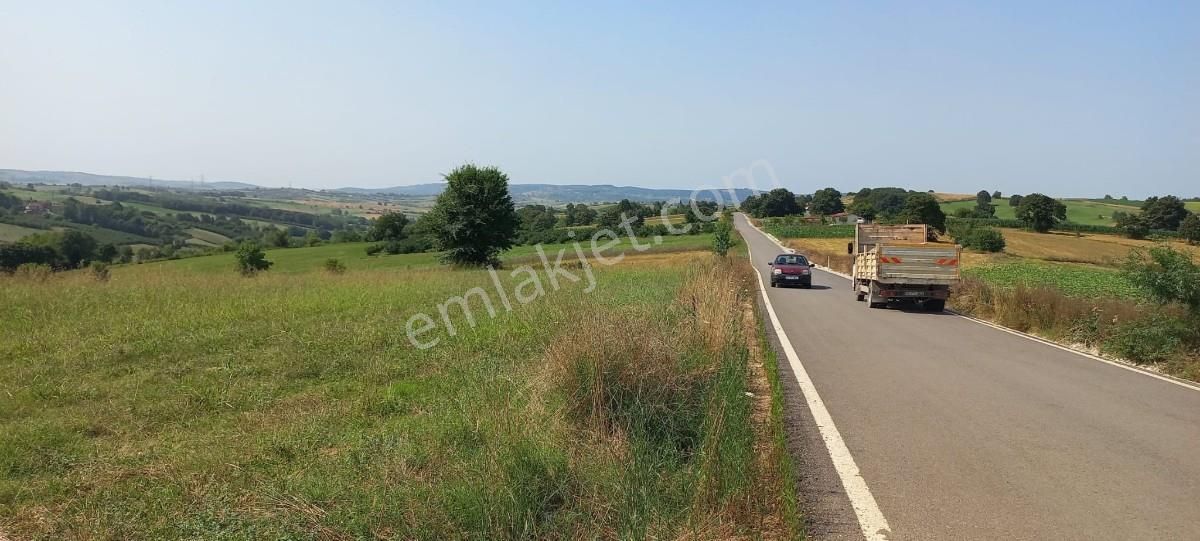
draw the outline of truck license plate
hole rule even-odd
[[[926,292],[922,291],[917,291],[913,290],[915,291],[907,291],[903,292],[904,297],[905,296],[924,296]]]

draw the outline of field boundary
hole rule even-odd
[[[1089,359],[1131,371],[1183,387],[1191,390],[1200,392],[1200,386],[1192,382],[1171,376],[1155,372],[1125,361],[1106,358],[1073,348],[1068,345],[1060,343],[1010,328],[947,308],[946,312],[961,318],[1030,340],[1084,357]],[[774,236],[760,229],[747,219],[747,223],[783,249],[794,252],[794,250],[786,247]],[[853,279],[850,275],[815,265],[818,269],[845,279]]]
[[[761,274],[755,270],[760,292],[773,329],[799,385],[844,489],[857,517],[862,534],[869,541],[889,539],[890,527],[885,518],[841,435],[782,326],[771,302]],[[752,251],[747,242],[747,249],[753,262]]]

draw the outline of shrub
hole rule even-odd
[[[728,221],[722,220],[716,224],[713,239],[713,252],[719,256],[725,257],[733,242],[731,237],[732,235],[731,227]]]
[[[235,255],[238,270],[245,276],[250,276],[262,271],[268,270],[274,263],[265,258],[265,254],[261,248],[257,243],[250,241],[245,241],[239,247]]]
[[[100,261],[92,261],[87,270],[87,271],[90,276],[97,281],[103,282],[108,281],[110,276],[109,267],[107,263]]]
[[[345,264],[336,258],[330,258],[325,260],[324,265],[324,269],[328,272],[334,274],[341,274],[345,272],[346,268]]]
[[[1150,249],[1149,254],[1137,248],[1131,252],[1123,270],[1125,275],[1134,285],[1150,294],[1154,299],[1161,303],[1177,302],[1184,305],[1194,314],[1200,315],[1200,266],[1193,262],[1190,255],[1162,244]]]
[[[1168,360],[1183,348],[1195,332],[1185,319],[1160,312],[1153,312],[1147,316],[1118,325],[1102,345],[1102,351],[1136,363],[1160,363]]]
[[[981,225],[977,221],[961,220],[954,220],[949,223],[949,233],[955,242],[967,248],[985,252],[1002,252],[1006,245],[1004,237],[997,229]]]

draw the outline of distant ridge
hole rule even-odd
[[[509,189],[515,200],[530,202],[542,201],[549,202],[584,202],[617,201],[624,199],[643,202],[656,201],[666,201],[674,199],[689,200],[693,195],[691,190],[675,189],[657,189],[628,186],[600,185],[512,184]],[[382,194],[398,196],[429,197],[439,195],[444,188],[445,183],[427,183],[415,185],[373,189],[353,188],[342,188],[332,191],[359,194]],[[699,200],[715,200],[716,196],[710,191],[704,190],[694,195]],[[753,194],[753,190],[743,188],[735,190],[739,200]],[[728,199],[729,195],[728,190],[721,189],[721,197]]]
[[[153,179],[141,177],[101,175],[79,172],[53,171],[30,171],[10,169],[0,169],[0,180],[14,184],[34,183],[57,184],[77,184],[91,186],[105,185],[110,186],[156,186],[183,189],[230,190],[256,189],[261,187],[248,183],[227,181],[203,182]]]
[[[611,202],[627,199],[639,202],[685,200],[692,198],[692,191],[681,189],[658,189],[627,186],[597,185],[511,184],[510,190],[516,202],[526,203],[563,204],[570,202],[582,203]],[[151,186],[186,190],[278,190],[244,182],[222,181],[199,182],[59,171],[30,171],[0,168],[0,181],[16,184],[35,183],[67,185],[146,187]],[[321,192],[361,196],[382,195],[386,196],[435,197],[444,189],[445,183],[424,183],[414,185],[383,188],[362,188],[350,187],[327,190]],[[714,200],[718,197],[709,189],[696,193],[697,200]],[[740,187],[734,191],[739,202],[756,191]],[[719,196],[728,200],[730,191],[721,188]]]

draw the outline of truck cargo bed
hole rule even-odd
[[[856,255],[854,278],[862,280],[871,280],[882,283],[931,284],[940,284],[953,285],[959,280],[959,261],[962,250],[956,245],[951,246],[932,244],[880,244],[867,252]]]

